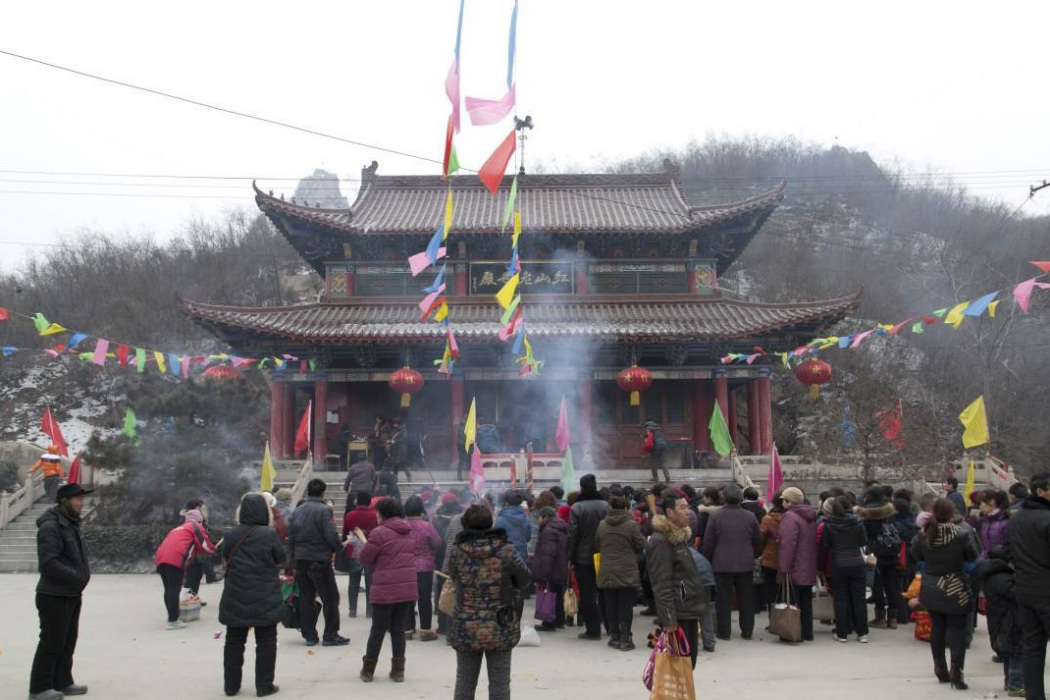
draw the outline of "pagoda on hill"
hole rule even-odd
[[[375,162],[363,169],[359,194],[350,209],[327,209],[304,202],[289,202],[256,189],[256,203],[303,259],[324,278],[323,294],[315,304],[247,309],[181,300],[186,314],[240,353],[252,356],[290,355],[315,361],[313,370],[302,374],[296,366],[272,372],[271,449],[278,458],[292,457],[297,412],[313,398],[313,453],[325,456],[343,425],[357,435],[369,435],[377,415],[392,416],[402,409],[388,382],[393,372],[408,365],[423,374],[424,386],[412,399],[407,418],[425,438],[426,460],[439,470],[456,461],[456,431],[472,397],[476,397],[479,422],[495,425],[504,451],[516,452],[528,441],[537,452],[552,451],[559,401],[567,398],[576,458],[601,469],[642,466],[641,437],[646,420],[656,420],[682,456],[668,455],[668,466],[692,466],[694,454],[711,449],[707,425],[717,400],[741,453],[767,453],[772,443],[769,364],[722,366],[720,356],[761,346],[793,347],[804,344],[855,308],[860,295],[802,303],[749,303],[721,295],[716,282],[743,251],[781,201],[785,185],[741,201],[694,207],[685,201],[676,168],[645,174],[518,175],[517,203],[523,220],[520,254],[528,333],[544,366],[539,376],[521,378],[510,343],[498,340],[501,311],[494,297],[506,273],[509,237],[500,226],[511,178],[505,178],[500,196],[491,196],[477,177],[379,176]],[[443,328],[420,320],[419,300],[437,272],[432,268],[413,278],[406,258],[425,248],[441,218],[450,181],[456,205],[448,246],[448,317],[461,351],[451,378],[437,373],[431,363],[444,351]],[[616,383],[618,372],[635,364],[650,371],[653,382],[636,406]]]

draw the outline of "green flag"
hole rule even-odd
[[[716,451],[720,455],[724,457],[730,455],[734,449],[734,445],[721,410],[720,404],[716,400],[709,424],[709,429],[711,440]]]
[[[445,175],[451,175],[459,171],[460,166],[456,149],[454,144],[451,149],[448,167],[448,171]]]
[[[136,416],[132,409],[129,406],[126,410],[126,414],[122,433],[132,440],[137,440],[137,429]]]
[[[578,484],[573,463],[571,447],[567,447],[563,458],[562,477],[562,488],[568,493],[578,490]]]

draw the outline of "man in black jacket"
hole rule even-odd
[[[585,625],[585,631],[579,634],[578,638],[595,641],[602,639],[602,617],[600,613],[599,596],[594,558],[595,550],[594,542],[598,527],[609,511],[608,503],[602,499],[598,491],[594,475],[588,474],[580,478],[581,493],[571,509],[567,540],[569,565],[575,573],[580,592],[579,611]]]
[[[1030,495],[1011,518],[1008,534],[1009,554],[1013,561],[1016,574],[1016,594],[1022,630],[1022,651],[1026,697],[1030,700],[1045,700],[1044,681],[1045,656],[1050,626],[1050,473],[1044,472],[1034,476],[1029,483]]]
[[[72,675],[73,656],[77,641],[83,590],[91,579],[85,544],[80,529],[80,517],[85,495],[92,492],[77,484],[68,484],[58,488],[56,496],[57,505],[38,517],[37,548],[40,578],[36,591],[36,604],[40,621],[41,633],[32,668],[29,694],[30,700],[59,700],[65,695],[81,695],[87,693],[88,687],[75,684]]]
[[[287,543],[295,566],[295,580],[299,587],[299,604],[300,632],[307,646],[314,646],[319,642],[316,626],[318,614],[314,602],[320,596],[325,623],[322,646],[341,646],[349,643],[349,639],[340,636],[339,593],[332,565],[332,557],[343,545],[334,525],[332,509],[324,502],[326,483],[318,478],[307,483],[307,497],[295,510],[291,519]]]

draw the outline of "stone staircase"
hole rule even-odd
[[[53,502],[44,498],[37,501],[28,509],[0,530],[0,572],[35,572],[37,568],[36,537],[36,519],[49,508],[53,506]]]

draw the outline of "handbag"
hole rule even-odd
[[[564,592],[564,607],[565,613],[568,618],[574,618],[578,613],[578,598],[576,592],[570,587]]]
[[[827,589],[819,578],[817,584],[814,590],[814,597],[812,607],[814,620],[834,620],[835,616],[833,595]]]
[[[445,573],[435,570],[435,575],[442,579],[442,586],[438,601],[438,610],[442,613],[450,616],[454,614],[458,591],[456,583]]]
[[[556,618],[556,609],[557,595],[551,591],[549,585],[536,592],[535,618],[546,623],[554,622]]]
[[[287,596],[284,602],[281,615],[281,622],[284,627],[288,629],[300,629],[300,623],[298,605],[298,597],[294,594]]]
[[[696,700],[695,684],[689,646],[680,628],[676,635],[665,634],[666,646],[660,651],[654,650],[653,669],[650,700]]]
[[[770,631],[784,641],[791,642],[802,642],[801,623],[801,614],[798,606],[793,601],[793,586],[786,578],[779,588],[776,602],[770,616]]]
[[[340,548],[335,555],[334,567],[336,571],[343,573],[350,573],[351,568],[352,556],[348,550],[353,545],[348,545]]]

